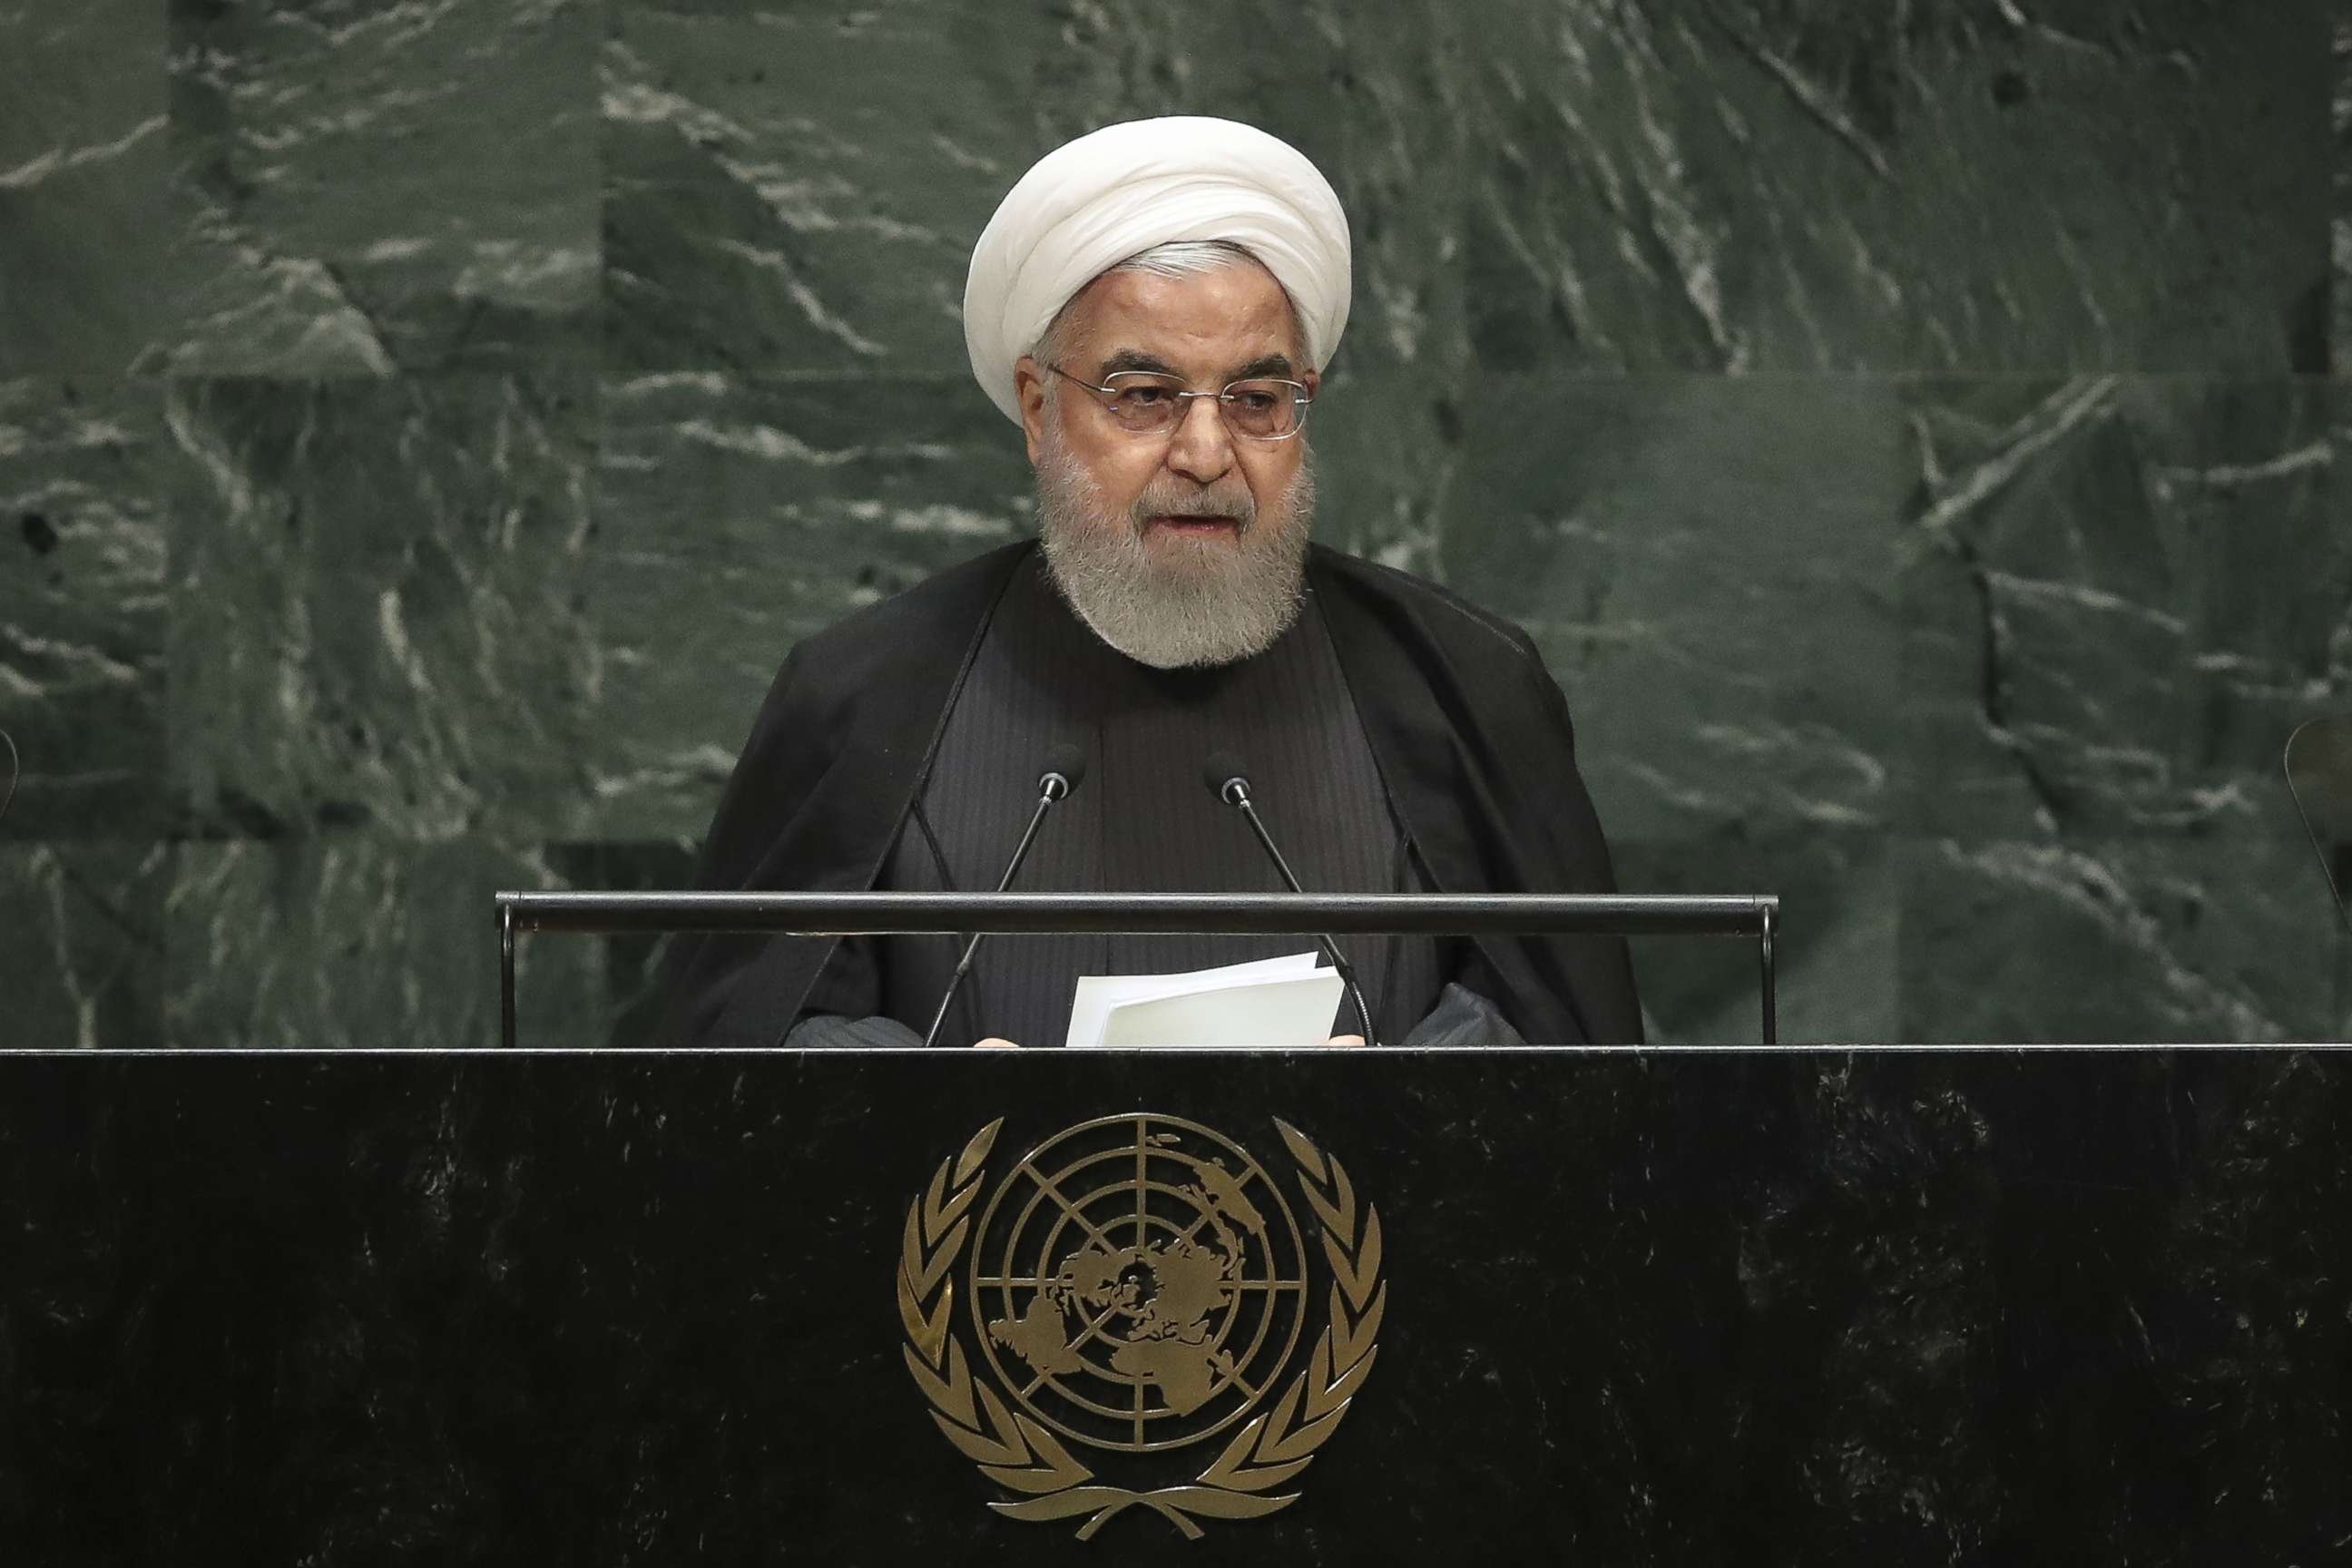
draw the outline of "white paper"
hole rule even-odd
[[[1308,952],[1177,974],[1082,977],[1077,983],[1066,1045],[1075,1047],[1103,1046],[1319,1047],[1329,1037],[1344,985],[1335,971],[1317,968],[1318,952]]]
[[[1337,972],[1326,969],[1264,980],[1244,985],[1121,1004],[1111,1010],[1102,1043],[1109,1047],[1320,1047],[1330,1036],[1344,986]]]
[[[1194,989],[1211,989],[1282,974],[1312,972],[1319,955],[1312,952],[1193,972],[1162,974],[1080,977],[1076,984],[1071,1020],[1066,1044],[1074,1047],[1101,1046],[1111,1008],[1128,1002],[1156,999]]]

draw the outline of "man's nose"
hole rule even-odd
[[[1234,456],[1230,434],[1226,427],[1218,399],[1211,397],[1189,398],[1171,440],[1166,464],[1171,470],[1205,485],[1215,481],[1234,467]]]

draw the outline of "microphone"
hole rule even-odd
[[[1278,850],[1255,808],[1250,784],[1241,760],[1232,752],[1221,751],[1209,757],[1202,777],[1213,794],[1242,813],[1286,885],[1295,893],[1303,893],[1303,889]],[[1367,1047],[1378,1045],[1369,1010],[1352,969],[1328,935],[1317,934],[1317,942],[1344,982],[1355,1006]]]
[[[1001,893],[1008,889],[1027,856],[1048,811],[1075,789],[1086,775],[1087,755],[1075,744],[1061,742],[1049,748],[1037,784],[1039,796],[1033,816],[1008,864],[996,890]],[[945,991],[923,1044],[928,1048],[935,1043],[953,999],[971,966],[977,948],[985,933],[974,933],[969,938]]]

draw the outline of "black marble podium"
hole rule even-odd
[[[2330,1050],[2169,1049],[1579,1052],[63,1055],[0,1058],[0,1556],[24,1563],[2319,1563],[2352,1539],[2352,1058]],[[1241,1496],[1297,1498],[1261,1518],[1137,1505],[1021,1521],[990,1507],[1075,1492],[991,1480],[914,1371],[947,1363],[940,1321],[984,1395],[964,1405],[987,1458],[990,1397],[1024,1418],[1032,1369],[989,1331],[1040,1295],[971,1299],[1017,1211],[1054,1215],[1024,1156],[1090,1122],[1098,1144],[1218,1152],[1238,1187],[1162,1236],[1162,1247],[1228,1257],[1227,1278],[1303,1269],[1297,1349],[1277,1368],[1242,1355],[1263,1397],[1196,1446],[1135,1455],[1055,1439],[1097,1488],[1185,1485],[1261,1415],[1297,1437],[1316,1392],[1281,1415],[1284,1389],[1318,1373],[1338,1213],[1352,1289],[1384,1289],[1368,1365],[1295,1473]],[[1106,1268],[1071,1308],[1118,1357],[1155,1298],[1183,1339],[1173,1264]],[[1067,1226],[1037,1278],[1085,1249]]]

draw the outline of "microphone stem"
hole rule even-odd
[[[1236,805],[1268,855],[1286,885],[1295,893],[1303,893],[1303,888],[1287,865],[1258,816],[1246,789],[1234,789],[1229,798]],[[1315,938],[1344,981],[1361,1026],[1367,1047],[1377,1045],[1368,1007],[1350,965],[1340,953],[1330,936],[1318,933]]]
[[[1294,892],[1303,892],[1303,889],[1286,863],[1255,810],[1254,803],[1246,794],[1239,794],[1236,803],[1244,816],[1272,860],[1286,885]]]
[[[1049,786],[1041,795],[1032,817],[1001,879],[997,891],[1002,894],[1009,889],[1027,855],[1050,808],[1061,799],[1063,791]]]
[[[1055,787],[1060,781],[1057,775],[1042,791],[1034,814],[1001,879],[997,892],[1008,891],[1029,851],[1049,810],[1066,792],[1066,784],[1058,789]],[[954,999],[971,966],[983,933],[974,933],[968,938],[923,1044],[926,1049],[934,1044]]]

